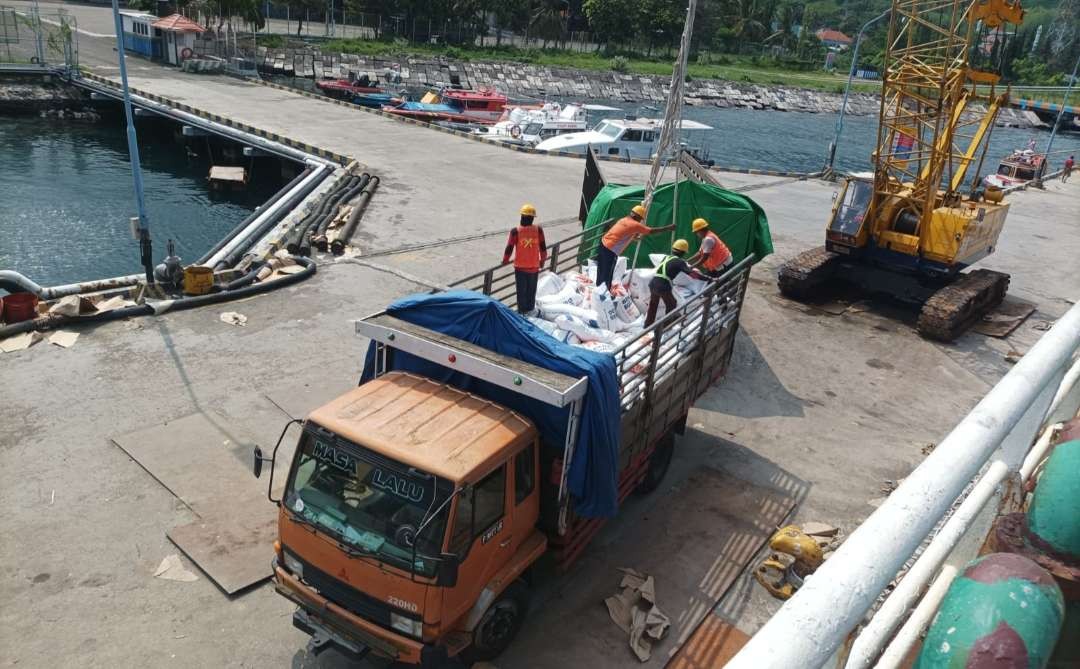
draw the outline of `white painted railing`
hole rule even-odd
[[[956,570],[946,567],[900,632],[893,635],[924,589],[988,502],[997,498],[1001,482],[1030,477],[1050,441],[1050,424],[1075,415],[1080,401],[1080,360],[1074,360],[1080,348],[1080,304],[1073,306],[996,385],[868,519],[862,523],[791,599],[774,615],[726,666],[732,669],[756,669],[824,666],[873,606],[879,595],[937,525],[941,527],[853,644],[846,667],[895,666],[930,621]],[[950,510],[968,489],[967,495],[950,516]],[[892,638],[893,642],[882,656],[882,649]]]

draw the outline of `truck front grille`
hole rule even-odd
[[[310,563],[289,550],[290,555],[303,565],[303,581],[316,590],[324,597],[354,614],[364,619],[390,629],[390,615],[392,611],[406,617],[419,619],[419,615],[394,609],[387,604],[358,590],[318,569]]]

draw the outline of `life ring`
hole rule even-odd
[[[184,60],[188,59],[192,57],[193,53],[192,49],[189,47],[184,47],[180,52],[180,58]]]
[[[510,130],[510,134],[512,138],[516,139],[520,137],[522,133],[522,129],[519,125],[515,125],[511,126]]]

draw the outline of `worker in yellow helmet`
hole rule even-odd
[[[676,228],[674,224],[655,228],[648,227],[644,222],[646,215],[646,209],[643,203],[634,206],[629,214],[613,224],[602,237],[597,256],[597,272],[596,285],[606,284],[610,290],[613,278],[614,270],[618,257],[635,238],[672,230]]]
[[[673,280],[681,273],[685,273],[699,280],[708,280],[709,278],[692,268],[683,258],[690,248],[685,239],[676,239],[672,245],[671,254],[667,256],[656,266],[655,275],[649,282],[650,296],[644,327],[648,327],[654,322],[661,299],[665,306],[665,314],[669,314],[676,308],[677,304],[673,291]]]
[[[697,218],[692,223],[692,231],[700,240],[699,250],[686,262],[695,267],[699,266],[711,277],[717,277],[732,264],[732,255],[728,247],[716,234],[709,230],[709,224],[704,218]]]
[[[537,211],[533,204],[524,204],[519,211],[520,216],[519,225],[510,231],[503,258],[503,264],[508,264],[513,256],[517,297],[517,310],[523,314],[531,314],[535,309],[535,298],[537,287],[538,274],[547,260],[548,253],[542,227],[533,224]]]

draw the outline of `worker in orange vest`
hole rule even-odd
[[[732,263],[733,257],[728,247],[716,234],[709,230],[709,224],[704,218],[697,218],[692,223],[692,231],[700,240],[699,250],[689,259],[688,263],[693,266],[700,266],[709,277],[719,277]]]
[[[532,204],[524,204],[520,210],[520,224],[510,231],[502,262],[507,265],[513,256],[515,275],[518,312],[524,314],[531,314],[535,309],[535,299],[538,275],[548,256],[545,238],[542,227],[533,224],[537,212]]]
[[[597,256],[597,272],[596,285],[606,284],[610,290],[614,271],[618,257],[635,238],[668,231],[675,228],[675,224],[656,228],[649,228],[644,222],[646,215],[646,209],[643,202],[633,207],[629,215],[619,220],[611,226],[602,237]]]

